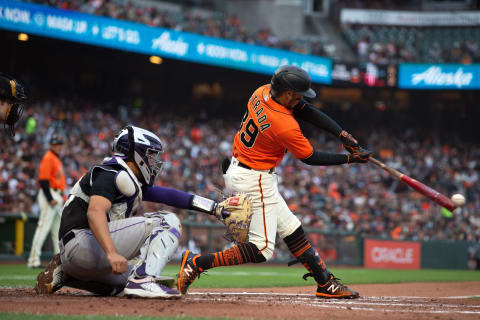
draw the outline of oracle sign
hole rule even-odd
[[[420,243],[415,242],[397,241],[392,241],[374,240],[366,239],[364,243],[364,266],[368,268],[400,269],[419,269],[420,267],[421,254]]]

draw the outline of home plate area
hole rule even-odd
[[[331,300],[319,299],[314,296],[315,287],[236,288],[191,288],[188,293],[180,299],[171,300],[151,299],[139,299],[123,297],[97,297],[87,292],[69,288],[64,288],[52,295],[37,295],[32,288],[0,288],[0,312],[38,314],[101,315],[168,317],[181,318],[188,317],[195,318],[267,320],[277,319],[300,320],[314,319],[363,320],[425,320],[480,319],[480,282],[451,282],[449,283],[412,283],[365,285],[353,285],[353,289],[358,290],[362,296],[353,300]]]

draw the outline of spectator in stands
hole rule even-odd
[[[113,1],[95,0],[30,0],[31,2],[42,3],[65,10],[73,10],[87,13],[102,16],[133,21],[153,26],[195,33],[218,38],[223,38],[236,41],[272,47],[302,53],[314,53],[313,42],[302,45],[297,41],[290,39],[281,39],[268,28],[261,28],[256,32],[249,34],[237,15],[230,15],[219,12],[210,11],[206,11],[202,14],[195,14],[190,10],[184,8],[178,11],[161,10],[155,6],[151,6],[132,1],[128,1],[123,5]],[[334,45],[326,43],[326,49],[322,52],[334,58],[335,52]]]
[[[377,128],[375,134],[363,137],[365,141],[381,150],[380,157],[390,166],[409,173],[428,185],[446,194],[461,193],[467,197],[467,204],[449,218],[444,216],[440,207],[370,166],[338,168],[319,167],[311,168],[295,162],[288,154],[278,169],[284,179],[278,187],[286,199],[296,199],[294,211],[306,225],[326,230],[354,231],[366,235],[389,238],[422,240],[442,238],[475,241],[480,241],[480,187],[478,171],[480,164],[480,150],[478,146],[464,143],[459,148],[454,131],[450,136],[452,142],[443,142],[420,133],[414,128],[405,131],[404,135],[395,135],[388,129]],[[65,152],[62,159],[69,189],[98,157],[109,155],[109,142],[118,130],[126,124],[121,119],[122,112],[117,115],[100,110],[97,103],[78,102],[82,107],[81,113],[78,106],[62,100],[38,102],[32,109],[31,115],[36,121],[35,135],[28,135],[22,127],[18,127],[17,142],[6,140],[0,153],[0,211],[16,213],[23,210],[28,214],[38,213],[38,206],[34,203],[39,156],[43,154],[44,138],[54,123],[60,123],[68,137],[68,141],[76,141]],[[214,189],[223,185],[218,161],[228,155],[238,123],[213,118],[199,122],[192,118],[175,117],[169,114],[158,114],[153,117],[140,116],[135,122],[150,128],[165,139],[169,151],[164,155],[166,164],[159,183],[179,189],[188,190],[210,198],[218,197]],[[325,149],[335,150],[338,146],[319,133],[312,133],[311,142],[323,141]],[[183,211],[184,218],[200,222],[211,221],[210,219]],[[63,120],[55,122],[50,114],[59,114],[64,111]],[[144,210],[152,211],[166,208],[149,205]],[[159,128],[158,123],[167,124]]]

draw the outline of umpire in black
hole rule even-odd
[[[14,129],[15,124],[20,120],[24,108],[23,103],[27,98],[24,87],[22,84],[12,77],[4,73],[0,73],[0,122],[4,124],[6,130],[12,137],[15,134]]]

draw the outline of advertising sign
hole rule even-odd
[[[341,23],[361,24],[372,25],[416,26],[480,26],[480,12],[476,11],[433,11],[429,12],[407,11],[381,10],[357,9],[342,9],[340,15]]]
[[[369,268],[396,269],[419,269],[421,261],[421,246],[419,242],[396,241],[375,240],[365,239],[364,244],[364,267]]]
[[[328,58],[301,54],[283,50],[259,46],[172,30],[148,26],[142,24],[118,20],[38,5],[8,0],[1,0],[0,5],[0,28],[19,32],[23,32],[72,41],[135,52],[230,68],[266,74],[272,74],[275,69],[284,64],[291,64],[299,66],[309,72],[313,82],[331,84],[331,68],[332,60]]]
[[[463,65],[459,64],[400,64],[399,69],[399,87],[409,89],[453,89],[457,90],[464,89],[480,89],[480,64]]]
[[[372,63],[349,64],[347,63],[334,63],[332,70],[332,84],[342,86],[358,86],[381,87],[397,87],[397,66],[393,64],[379,66]]]

